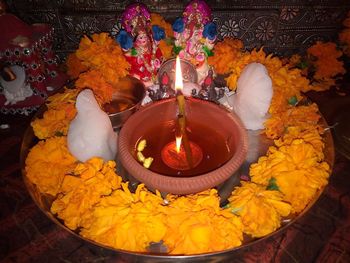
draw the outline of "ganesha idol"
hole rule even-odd
[[[164,30],[157,26],[151,27],[150,21],[151,17],[150,14],[145,5],[139,3],[128,5],[121,17],[121,22],[123,29],[117,34],[117,41],[122,48],[125,56],[131,67],[130,70],[130,74],[143,82],[146,87],[152,86],[157,79],[157,72],[163,61],[163,57],[161,51],[158,46],[160,40],[165,37]]]
[[[0,109],[1,113],[20,114],[28,114],[36,110],[42,104],[49,95],[57,91],[66,82],[66,76],[59,71],[56,56],[52,50],[53,36],[53,28],[47,24],[37,24],[29,25],[24,22],[14,15],[6,12],[6,5],[4,1],[0,1],[0,30],[1,34],[0,47]]]
[[[207,63],[207,57],[211,55],[216,40],[217,32],[216,24],[211,21],[211,10],[204,0],[193,0],[186,6],[182,17],[179,18],[174,22],[173,26],[175,41],[175,51],[181,59],[184,59],[189,61],[196,66],[198,77],[198,82],[202,83],[204,79],[208,74],[210,68]]]

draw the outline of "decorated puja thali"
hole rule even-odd
[[[181,260],[189,262],[228,259],[239,250],[256,244],[282,231],[308,211],[317,200],[327,184],[334,161],[334,147],[329,127],[315,104],[308,100],[304,92],[321,89],[315,82],[311,82],[296,65],[296,58],[286,61],[260,50],[244,51],[241,40],[228,38],[216,43],[216,25],[212,22],[210,8],[204,1],[194,0],[187,5],[181,18],[177,19],[172,27],[157,15],[151,15],[144,4],[132,4],[126,8],[121,21],[123,27],[114,41],[106,32],[82,38],[78,50],[67,59],[68,72],[75,81],[74,88],[67,88],[49,98],[47,105],[36,114],[24,137],[21,152],[21,161],[23,177],[28,190],[36,204],[51,220],[77,237],[130,259],[168,262]],[[121,114],[137,105],[118,125],[111,124],[111,116],[103,110],[105,105],[111,105],[115,94],[124,87],[144,87],[144,92],[138,91],[134,104],[117,106]],[[219,85],[218,78],[225,79],[225,85]],[[163,41],[167,36],[173,41]]]

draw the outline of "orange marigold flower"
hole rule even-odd
[[[219,74],[226,74],[231,72],[232,70],[231,65],[233,65],[240,55],[241,54],[241,50],[243,47],[243,43],[241,40],[230,38],[225,38],[222,42],[218,42],[214,47],[214,55],[208,58],[208,63],[214,67],[215,71]]]
[[[309,48],[308,47],[307,53],[315,58],[314,62],[312,59],[312,64],[315,66],[316,70],[314,77],[317,80],[321,80],[331,78],[339,74],[344,74],[345,70],[342,61],[336,60],[342,56],[342,51],[338,50],[336,44],[331,42],[323,43],[319,41],[318,42]]]
[[[99,70],[91,70],[89,71],[81,74],[79,78],[76,82],[75,84],[77,89],[82,90],[86,88],[88,88],[92,89],[94,94],[100,105],[102,105],[111,101],[112,100],[113,90],[113,86],[107,82],[104,78],[102,74]]]
[[[88,67],[83,64],[81,60],[77,57],[75,53],[72,53],[68,55],[66,62],[67,70],[67,74],[73,79],[78,78],[79,74],[88,70]]]
[[[83,37],[79,45],[79,48],[76,52],[76,56],[80,59],[85,66],[92,70],[98,70],[102,75],[106,81],[113,85],[118,83],[119,79],[126,76],[130,67],[129,63],[125,59],[123,52],[120,46],[106,33],[101,33],[99,34],[93,34],[91,39],[86,36]]]
[[[164,20],[164,19],[160,14],[156,13],[151,13],[151,25],[157,25],[163,28],[166,34],[166,37],[173,37],[174,35],[173,28],[172,30],[172,25]]]
[[[291,106],[290,104],[286,110],[278,113],[273,114],[270,118],[266,120],[264,124],[266,131],[265,131],[268,138],[275,139],[279,138],[285,131],[286,127],[295,126],[301,127],[299,128],[303,130],[316,129],[314,128],[321,129],[317,124],[320,118],[317,105],[313,103],[313,104],[306,106]]]
[[[54,196],[59,192],[65,175],[71,172],[75,167],[77,160],[70,153],[67,147],[66,137],[53,137],[44,141],[41,141],[31,149],[27,157],[25,171],[26,171],[26,175],[30,181],[38,187],[40,192]]]
[[[162,53],[162,54],[165,59],[171,59],[169,58],[173,57],[173,49],[172,45],[168,45],[166,41],[165,40],[161,40],[159,43],[159,47]]]

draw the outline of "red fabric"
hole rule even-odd
[[[146,64],[151,65],[152,54],[145,54],[144,56],[144,60],[142,60],[138,59],[137,55],[135,56],[131,56],[127,55],[125,56],[127,61],[129,62],[131,66],[130,73],[132,76],[137,76],[143,81],[147,79],[151,81],[152,77],[157,75],[157,68],[153,68],[153,71],[148,71],[146,67]],[[157,49],[155,56],[160,62],[161,64],[162,60],[162,54],[160,50],[161,49]]]

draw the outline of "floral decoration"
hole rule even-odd
[[[25,162],[26,164],[25,169],[27,178],[36,185],[41,193],[48,194],[54,196],[59,192],[62,182],[65,177],[65,175],[71,172],[75,166],[77,161],[70,153],[67,147],[66,137],[53,137],[46,140],[39,141],[30,151]]]
[[[343,75],[345,72],[344,66],[342,61],[338,60],[342,55],[342,51],[338,49],[335,43],[331,42],[323,43],[318,41],[312,46],[307,50],[308,55],[312,57],[309,60],[310,64],[314,67],[315,71],[313,78],[319,83],[318,90],[325,90],[330,88],[328,87],[335,85],[335,81],[334,77],[338,75]]]
[[[80,73],[84,72],[88,70],[88,67],[84,65],[80,59],[79,60],[75,53],[70,53],[72,54],[69,54],[66,61],[67,69],[67,73],[71,79],[75,79],[79,77]]]
[[[65,89],[64,93],[58,93],[48,98],[48,110],[44,112],[43,117],[35,119],[31,124],[35,135],[40,139],[46,139],[52,137],[62,135],[67,135],[69,123],[74,118],[76,114],[75,103],[75,99],[78,93],[78,89]]]
[[[99,34],[93,34],[91,37],[85,36],[81,39],[78,50],[73,54],[72,54],[67,62],[68,71],[71,77],[77,78],[76,84],[80,89],[89,88],[100,92],[94,94],[99,98],[100,105],[102,105],[111,101],[112,99],[113,89],[117,88],[117,84],[120,78],[125,77],[128,73],[130,66],[123,55],[122,49],[113,38],[112,38],[106,33],[101,33]],[[121,38],[127,42],[128,40],[127,36]],[[98,79],[98,83],[95,83],[94,78]],[[99,87],[98,84],[102,84]],[[128,43],[123,44],[128,45]]]

